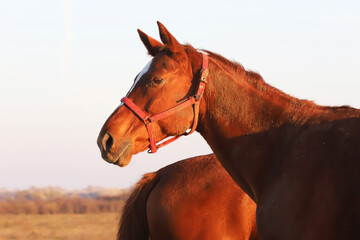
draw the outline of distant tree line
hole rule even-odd
[[[0,214],[74,214],[97,213],[116,212],[120,212],[127,197],[127,195],[122,195],[117,197],[100,197],[96,198],[84,197],[86,198],[78,197],[63,197],[55,198],[47,200],[39,199],[32,200],[24,199],[9,199],[0,201]]]

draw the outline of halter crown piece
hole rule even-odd
[[[148,132],[150,144],[149,153],[155,153],[160,148],[174,141],[184,135],[188,135],[194,132],[197,126],[198,122],[198,118],[200,101],[203,95],[207,81],[206,80],[209,72],[208,69],[208,57],[206,53],[200,52],[202,55],[202,68],[200,71],[200,78],[198,88],[196,93],[194,96],[190,96],[187,100],[169,109],[155,115],[149,116],[145,113],[134,103],[129,99],[127,97],[123,97],[121,100],[134,114],[142,120],[146,127]],[[192,127],[190,132],[186,132],[180,135],[175,136],[157,145],[153,129],[152,123],[162,119],[171,115],[193,104],[194,112],[194,119]]]

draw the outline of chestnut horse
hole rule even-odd
[[[162,43],[139,31],[140,37],[150,55],[154,57],[151,61],[137,77],[133,86],[121,104],[106,121],[98,137],[98,143],[104,159],[108,162],[123,166],[128,164],[133,154],[144,151],[150,147],[152,152],[158,148],[154,143],[171,136],[183,135],[187,129],[194,128],[201,134],[210,146],[220,162],[235,181],[257,204],[257,228],[261,239],[360,239],[360,110],[349,107],[326,107],[317,105],[311,101],[301,100],[288,95],[267,84],[259,74],[244,69],[241,65],[209,51],[200,52],[189,45],[181,45],[162,24],[158,23]]]
[[[143,239],[162,240],[178,239],[182,240],[219,239],[258,239],[256,229],[255,217],[256,205],[241,189],[232,179],[217,160],[214,154],[195,157],[172,164],[161,169],[156,172],[147,174],[138,183],[127,201],[122,214],[118,236],[118,240],[139,240]]]

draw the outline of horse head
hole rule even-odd
[[[130,163],[132,155],[149,149],[154,153],[161,145],[156,144],[170,136],[176,136],[175,139],[182,135],[188,134],[187,130],[192,128],[191,133],[195,130],[198,118],[200,101],[205,85],[206,71],[201,71],[203,62],[204,54],[200,53],[190,46],[180,44],[162,24],[158,22],[159,31],[162,43],[150,37],[138,29],[138,32],[141,40],[153,58],[135,78],[133,85],[122,102],[109,117],[102,128],[97,140],[103,159],[110,163],[116,164],[122,167]],[[199,76],[203,81],[199,81]]]

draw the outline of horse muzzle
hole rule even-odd
[[[132,142],[129,140],[124,140],[120,142],[122,143],[116,144],[114,141],[113,137],[108,133],[103,134],[105,135],[100,134],[97,140],[97,143],[101,152],[101,155],[103,159],[109,163],[110,163],[124,167],[129,164],[132,154]]]

